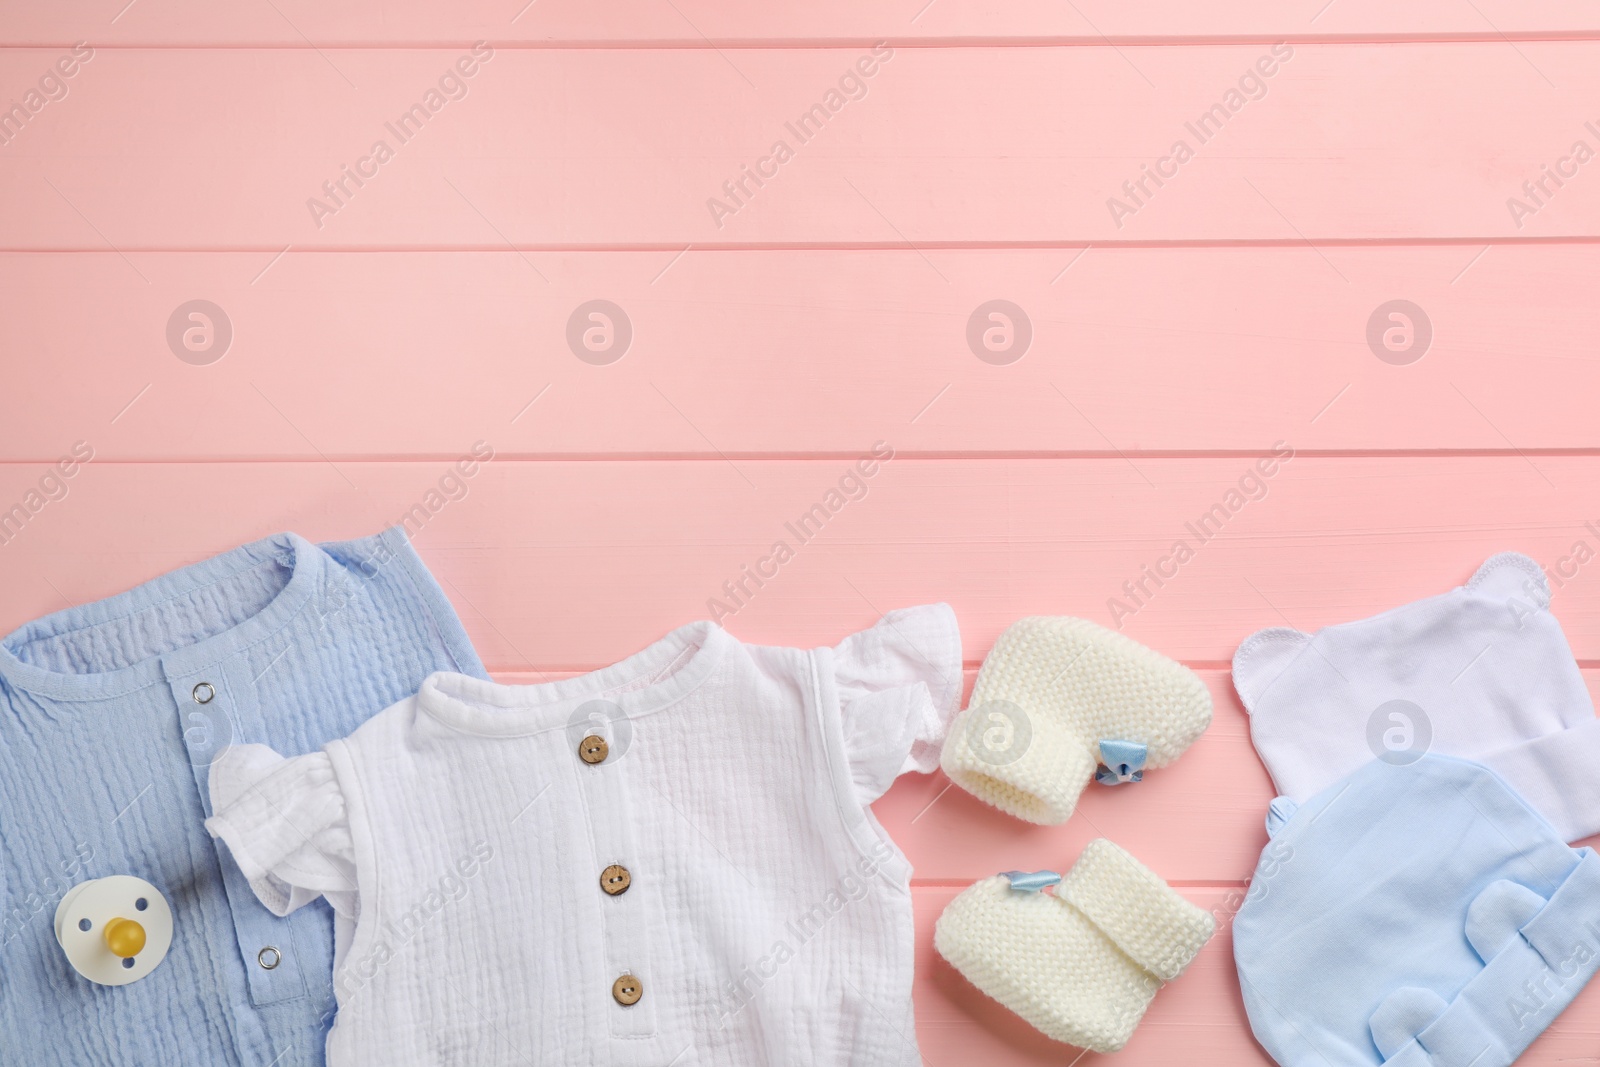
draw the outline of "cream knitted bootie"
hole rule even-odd
[[[936,922],[935,949],[973,984],[1051,1038],[1098,1052],[1115,1052],[1125,1045],[1162,983],[1178,977],[1214,932],[1213,915],[1186,900],[1119,846],[1103,838],[1092,841],[1052,895],[1036,888],[1054,881],[1054,875],[998,875],[975,883],[952,901]]]
[[[991,805],[1032,823],[1065,823],[1100,762],[1102,781],[1138,781],[1144,767],[1160,768],[1174,761],[1210,725],[1212,709],[1210,693],[1194,672],[1127,637],[1084,620],[1068,617],[1032,617],[1019,620],[1000,635],[980,670],[969,707],[954,719],[941,753],[941,767],[954,782]]]

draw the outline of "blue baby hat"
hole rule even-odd
[[[1234,926],[1234,950],[1246,1010],[1258,1041],[1282,1067],[1508,1067],[1574,998],[1600,966],[1600,860],[1590,848],[1574,850],[1498,776],[1477,763],[1427,754],[1407,766],[1374,760],[1297,808],[1279,804],[1271,835]]]

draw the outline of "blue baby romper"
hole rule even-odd
[[[259,904],[230,856],[214,847],[203,825],[210,811],[206,787],[210,762],[226,744],[259,742],[283,752],[311,753],[406,696],[437,669],[486,676],[456,615],[400,529],[372,537],[318,546],[292,533],[275,536],[166,575],[121,595],[41,618],[0,641],[0,1064],[36,1067],[309,1067],[320,1064],[332,1009],[332,912],[321,903],[279,919]],[[174,929],[170,952],[151,975],[123,987],[95,986],[72,969],[55,939],[52,916],[65,891],[81,881],[130,874],[154,884],[172,906]]]

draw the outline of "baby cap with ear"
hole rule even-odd
[[[1555,1019],[1600,967],[1600,859],[1590,849],[1574,850],[1502,780],[1480,764],[1429,754],[1401,767],[1376,759],[1292,812],[1268,844],[1234,924],[1234,952],[1246,1010],[1258,1041],[1281,1066],[1507,1067]]]
[[[1524,555],[1504,552],[1486,561],[1463,587],[1364,620],[1331,626],[1312,634],[1280,627],[1261,631],[1242,642],[1233,659],[1233,683],[1251,717],[1251,737],[1280,794],[1302,802],[1374,758],[1401,765],[1428,751],[1481,761],[1503,776],[1570,841],[1600,831],[1600,723],[1561,626],[1549,610],[1549,589],[1539,565]]]
[[[1212,711],[1209,690],[1192,671],[1127,637],[1084,620],[1068,617],[1029,617],[1015,623],[1000,635],[980,670],[968,709],[955,718],[941,754],[941,767],[954,782],[996,808],[1037,824],[1058,824],[1070,818],[1080,794],[1093,777],[1112,785],[1140,780],[1144,768],[1160,768],[1177,759],[1209,725]]]

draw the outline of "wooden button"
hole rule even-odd
[[[612,987],[612,994],[617,1003],[626,1006],[635,1005],[642,997],[642,984],[637,977],[630,974],[624,974],[616,979]]]
[[[607,867],[602,871],[600,881],[601,887],[606,894],[614,896],[619,895],[627,891],[631,884],[631,873],[623,866],[614,864]]]
[[[589,735],[582,740],[579,747],[579,756],[585,763],[593,765],[601,763],[607,758],[609,751],[609,746],[605,739],[597,735]]]

